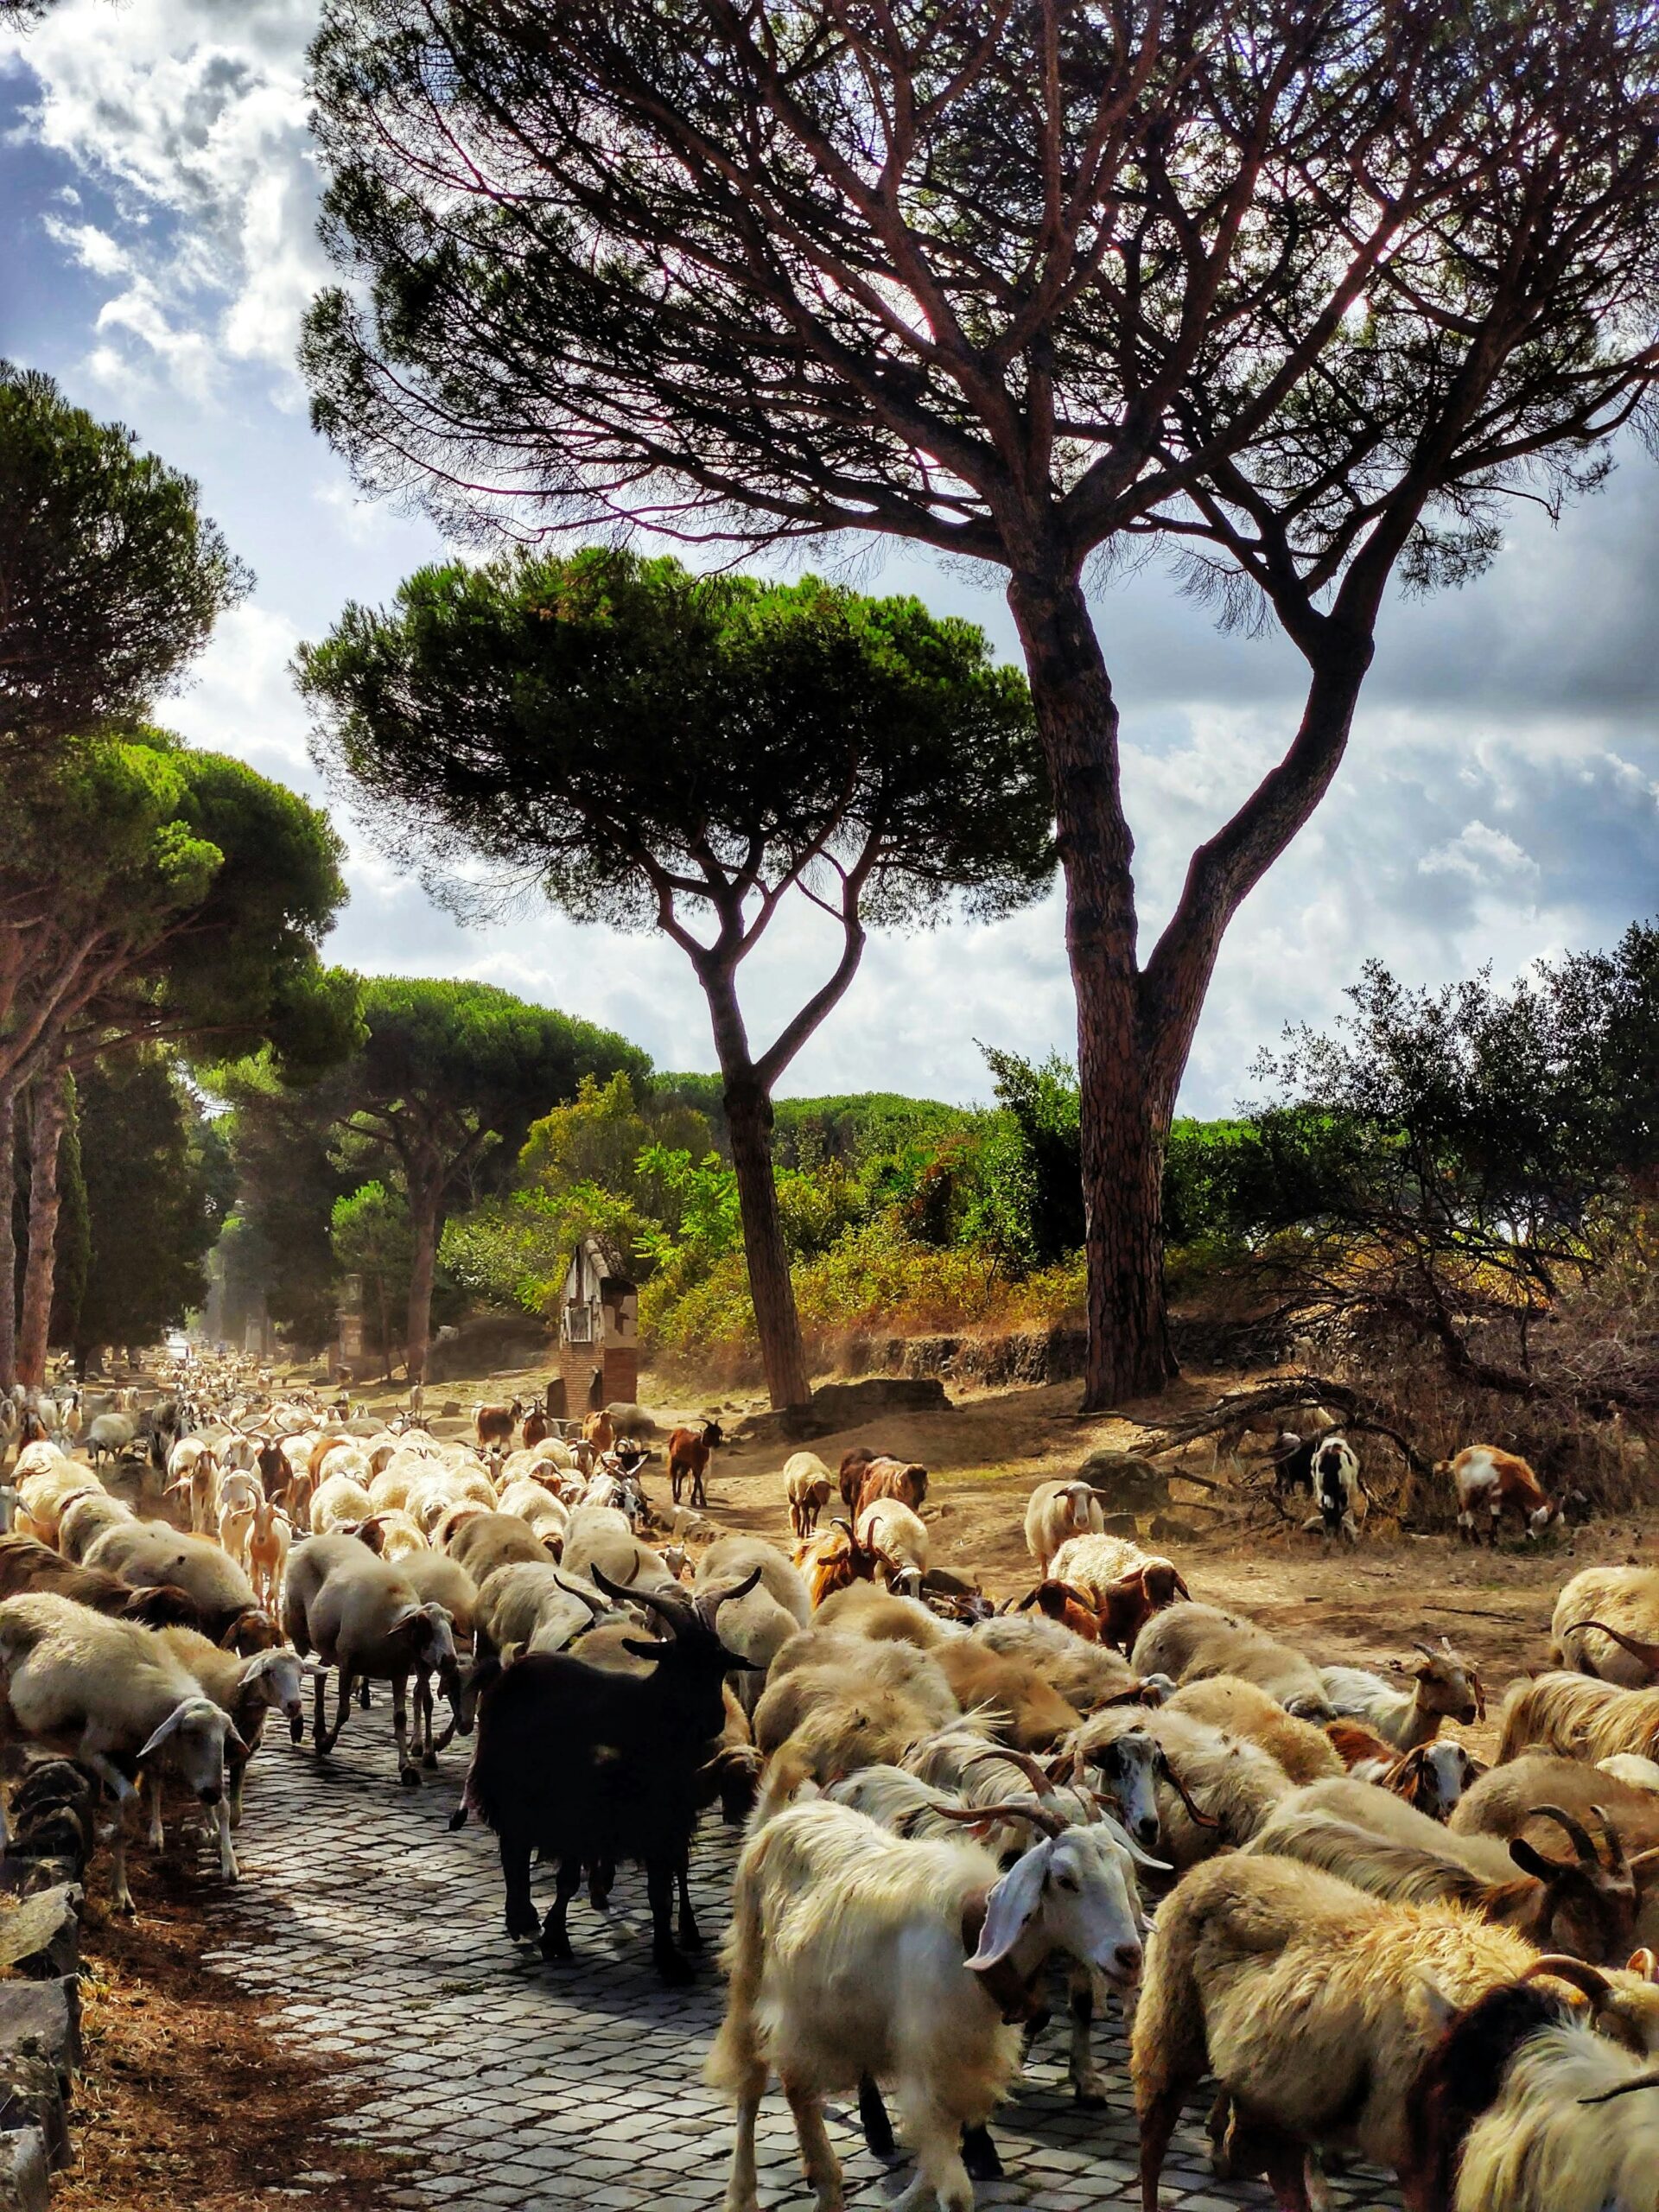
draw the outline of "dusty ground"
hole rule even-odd
[[[342,2103],[326,2068],[266,2019],[266,2008],[202,1962],[196,1878],[172,1873],[144,1885],[148,1910],[137,1926],[99,1920],[88,1940],[95,1974],[87,2005],[89,2059],[76,2128],[77,2164],[54,2193],[61,2212],[100,2212],[141,2204],[157,2212],[234,2212],[308,2202],[326,2212],[361,2212],[385,2202],[399,2176],[397,2161],[331,2144],[326,2171],[316,2171],[318,2135]],[[1413,1640],[1448,1636],[1480,1668],[1494,1705],[1509,1679],[1546,1664],[1546,1636],[1555,1591],[1575,1567],[1598,1560],[1659,1560],[1659,1521],[1620,1519],[1547,1548],[1469,1552],[1451,1541],[1373,1529],[1357,1556],[1324,1558],[1319,1541],[1275,1528],[1167,1541],[1198,1597],[1238,1607],[1320,1660],[1382,1664],[1408,1654]],[[931,1468],[928,1517],[939,1563],[979,1577],[987,1592],[1000,1598],[1028,1586],[1032,1573],[1020,1529],[1025,1499],[1035,1482],[1073,1471],[1092,1449],[1145,1447],[1146,1433],[1130,1421],[1081,1419],[1078,1384],[995,1393],[969,1392],[946,1414],[887,1418],[814,1441],[832,1468],[852,1443],[874,1443]],[[713,1519],[789,1542],[777,1447],[744,1445],[717,1452],[710,1472],[709,1511]],[[663,1426],[711,1410],[733,1421],[762,1402],[728,1393],[708,1407],[657,1400],[646,1377],[643,1402]],[[539,1387],[540,1374],[526,1371],[429,1391],[462,1404]],[[1185,1398],[1201,1404],[1232,1378],[1210,1376],[1180,1385]],[[666,1494],[660,1460],[645,1471],[652,1495]],[[400,1394],[369,1393],[374,1408],[391,1410]],[[1185,1516],[1201,1493],[1190,1490],[1173,1510]],[[1471,1745],[1489,1751],[1491,1732],[1476,1730]]]
[[[136,1921],[109,1915],[99,1896],[106,1862],[98,1859],[84,1936],[83,2032],[87,2058],[72,2115],[73,2162],[53,2188],[55,2212],[271,2212],[302,2202],[321,2212],[377,2212],[401,2167],[392,2157],[331,2139],[324,2131],[360,2094],[291,2038],[273,2034],[267,2017],[273,2008],[200,1961],[206,1938],[201,1872],[153,1860],[145,1846],[130,1849],[135,1888],[144,1902]],[[326,2143],[326,2171],[320,2171],[319,2145]]]

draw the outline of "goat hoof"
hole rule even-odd
[[[704,1946],[704,1941],[699,1929],[692,1923],[682,1923],[677,1934],[677,1941],[681,1949],[701,1950]]]
[[[539,1948],[542,1957],[550,1963],[570,1963],[574,1958],[574,1952],[568,1936],[543,1934],[540,1938]]]
[[[1106,2095],[1096,2087],[1073,2086],[1073,2101],[1081,2108],[1093,2110],[1104,2108],[1109,2101]]]
[[[655,1953],[653,1961],[659,1977],[664,1984],[672,1986],[685,1986],[694,1980],[694,1974],[690,1963],[676,1950],[664,1949]]]
[[[422,1755],[421,1766],[429,1770],[435,1770],[439,1764],[436,1753],[433,1751],[428,1751]]]
[[[963,2165],[970,2179],[976,2181],[995,2181],[1003,2177],[1004,2170],[995,2144],[987,2129],[982,2127],[963,2129],[961,2147]]]
[[[412,1763],[403,1764],[400,1770],[400,1782],[404,1788],[417,1789],[421,1786],[421,1774],[419,1767]]]

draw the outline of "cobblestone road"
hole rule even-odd
[[[232,1906],[215,1909],[211,1961],[279,2006],[283,2022],[314,2050],[334,2055],[362,2090],[341,2133],[415,2158],[399,2196],[410,2208],[586,2206],[656,2212],[708,2212],[721,2198],[731,2134],[727,2109],[701,2085],[700,2065],[721,2013],[721,1986],[711,1953],[724,1924],[734,1845],[711,1823],[697,1858],[693,1888],[710,1955],[694,1988],[664,1991],[648,1967],[642,1878],[625,1869],[607,1917],[572,1904],[575,1966],[558,1968],[519,1955],[503,1934],[494,1840],[479,1829],[446,1830],[464,1770],[454,1751],[418,1794],[396,1785],[384,1692],[372,1713],[355,1713],[328,1768],[270,1736],[251,1772],[240,1848],[245,1878]],[[1066,2212],[1135,2201],[1135,2133],[1121,2043],[1109,2049],[1109,2108],[1080,2113],[1065,2093],[1058,2037],[1052,2037],[993,2125],[1008,2177],[978,2188],[979,2205],[1026,2205]],[[1165,2176],[1166,2205],[1192,2212],[1266,2204],[1264,2189],[1213,2181],[1198,2133],[1178,2135]],[[764,2109],[760,2142],[762,2203],[769,2209],[806,2199],[789,2116],[775,2090]],[[864,2152],[851,2112],[839,2106],[829,2116],[852,2202],[877,2206],[910,2177],[906,2158],[887,2169]],[[1397,2197],[1349,2181],[1335,2192],[1347,2212],[1393,2212]],[[319,2144],[315,2171],[327,2172],[327,2144]]]

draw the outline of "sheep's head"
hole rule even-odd
[[[224,1767],[227,1745],[245,1751],[248,1748],[224,1711],[203,1695],[181,1700],[154,1732],[136,1756],[140,1766],[166,1748],[171,1764],[204,1805],[217,1806],[224,1796]]]

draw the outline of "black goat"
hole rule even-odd
[[[691,1972],[680,1947],[699,1946],[685,1880],[690,1842],[708,1779],[703,1772],[724,1725],[723,1679],[749,1663],[721,1645],[715,1624],[720,1605],[754,1587],[760,1569],[731,1587],[688,1602],[620,1587],[595,1568],[593,1581],[614,1600],[648,1606],[669,1631],[664,1638],[630,1639],[626,1649],[655,1663],[643,1677],[606,1670],[569,1653],[526,1654],[487,1684],[480,1699],[476,1745],[456,1826],[472,1811],[497,1834],[505,1890],[505,1927],[514,1940],[529,1940],[538,1932],[529,1872],[533,1852],[557,1862],[556,1897],[539,1929],[543,1956],[563,1961],[573,1956],[565,1923],[569,1903],[588,1868],[596,1898],[602,1897],[619,1861],[643,1863],[652,1913],[653,1961],[664,1981],[683,1983]],[[677,1880],[680,1910],[678,1942],[670,1923]]]

